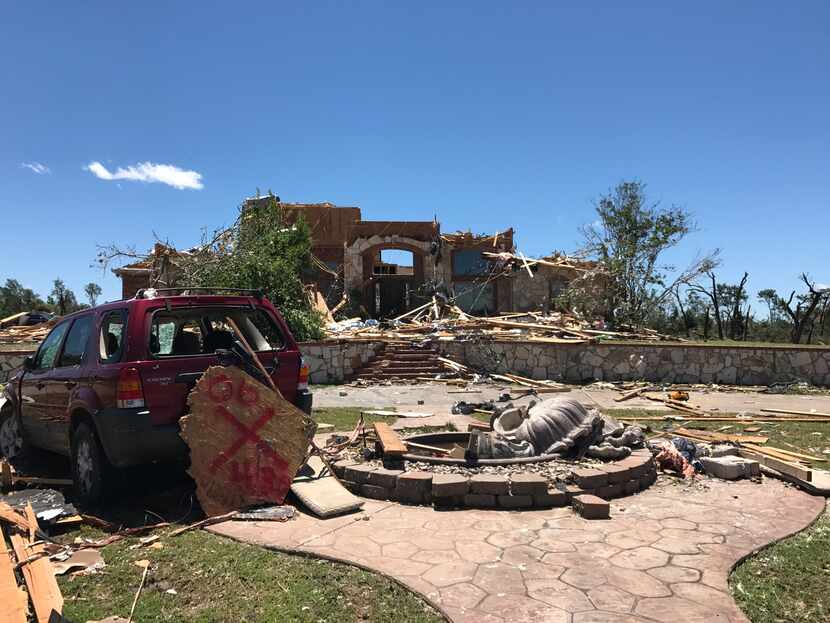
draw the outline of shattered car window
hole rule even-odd
[[[149,341],[149,350],[155,357],[172,357],[211,354],[220,349],[231,349],[238,338],[229,319],[235,323],[252,348],[257,351],[280,350],[285,344],[279,327],[265,311],[260,309],[212,307],[210,308],[160,310],[153,315]]]

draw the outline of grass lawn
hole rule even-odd
[[[330,424],[334,426],[336,431],[351,432],[355,427],[362,411],[367,410],[380,410],[355,407],[330,407],[328,408],[317,408],[313,409],[312,416],[316,422]],[[367,427],[371,427],[374,422],[383,421],[390,423],[394,422],[395,417],[365,415],[364,418]],[[395,410],[390,408],[385,408],[384,410]]]
[[[250,623],[278,621],[337,622],[357,621],[430,623],[445,620],[415,595],[387,578],[341,564],[278,553],[254,546],[241,544],[203,531],[194,531],[178,537],[161,539],[162,549],[141,548],[130,550],[138,539],[126,539],[101,550],[107,565],[100,573],[87,576],[59,576],[59,583],[65,599],[64,616],[73,621],[97,620],[112,615],[127,617],[143,570],[133,563],[144,558],[152,562],[133,619],[142,623],[191,621],[208,622],[243,621]],[[99,537],[101,533],[85,528],[62,537],[69,540],[76,536]],[[171,588],[176,594],[167,593]]]
[[[830,620],[830,540],[830,516],[826,513],[810,528],[765,550],[737,567],[729,580],[732,593],[739,605],[753,623],[778,623],[784,621],[792,623],[825,623]]]

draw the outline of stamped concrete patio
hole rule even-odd
[[[727,576],[736,562],[760,547],[798,531],[810,524],[825,509],[825,498],[813,497],[769,478],[762,484],[706,480],[709,488],[662,485],[612,503],[612,520],[588,521],[574,515],[569,508],[540,511],[445,511],[367,500],[363,513],[323,521],[303,514],[287,524],[228,522],[211,527],[214,532],[240,540],[286,551],[313,554],[354,563],[390,575],[424,596],[452,620],[487,623],[507,622],[624,623],[663,621],[674,623],[747,621],[729,594]]]

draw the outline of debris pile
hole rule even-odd
[[[435,339],[445,341],[449,340],[482,338],[504,340],[519,340],[532,342],[577,344],[617,339],[656,341],[665,340],[682,341],[675,337],[664,335],[650,329],[641,329],[637,331],[608,331],[601,320],[588,320],[575,315],[561,312],[515,312],[492,317],[474,316],[466,313],[456,305],[434,295],[432,300],[389,321],[365,320],[357,317],[327,324],[328,336],[340,339],[368,339],[388,341]]]
[[[52,620],[60,620],[64,601],[55,577],[55,570],[50,560],[50,553],[31,505],[27,505],[24,512],[15,509],[4,502],[0,502],[0,605],[4,621],[12,623],[24,623],[28,620],[29,602],[31,603],[37,623],[46,623]],[[24,581],[26,590],[19,586],[15,569],[19,569]]]
[[[55,317],[47,322],[41,323],[36,325],[24,326],[13,325],[0,329],[0,343],[6,344],[15,343],[38,343],[43,340],[52,328],[60,321],[62,317]]]

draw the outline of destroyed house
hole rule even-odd
[[[312,266],[303,277],[304,282],[317,288],[331,308],[347,296],[351,309],[367,317],[392,318],[417,307],[437,296],[455,304],[464,312],[475,315],[490,315],[512,311],[547,310],[571,280],[586,268],[565,256],[554,256],[540,260],[529,260],[515,254],[513,228],[492,234],[479,235],[468,232],[442,233],[438,221],[384,221],[362,220],[360,207],[342,207],[327,203],[300,204],[279,202],[289,224],[302,217],[309,226],[312,240]],[[157,244],[147,259],[113,270],[122,280],[122,295],[128,299],[141,287],[175,285],[175,264],[179,251]],[[270,201],[271,197],[247,198],[242,208]]]

